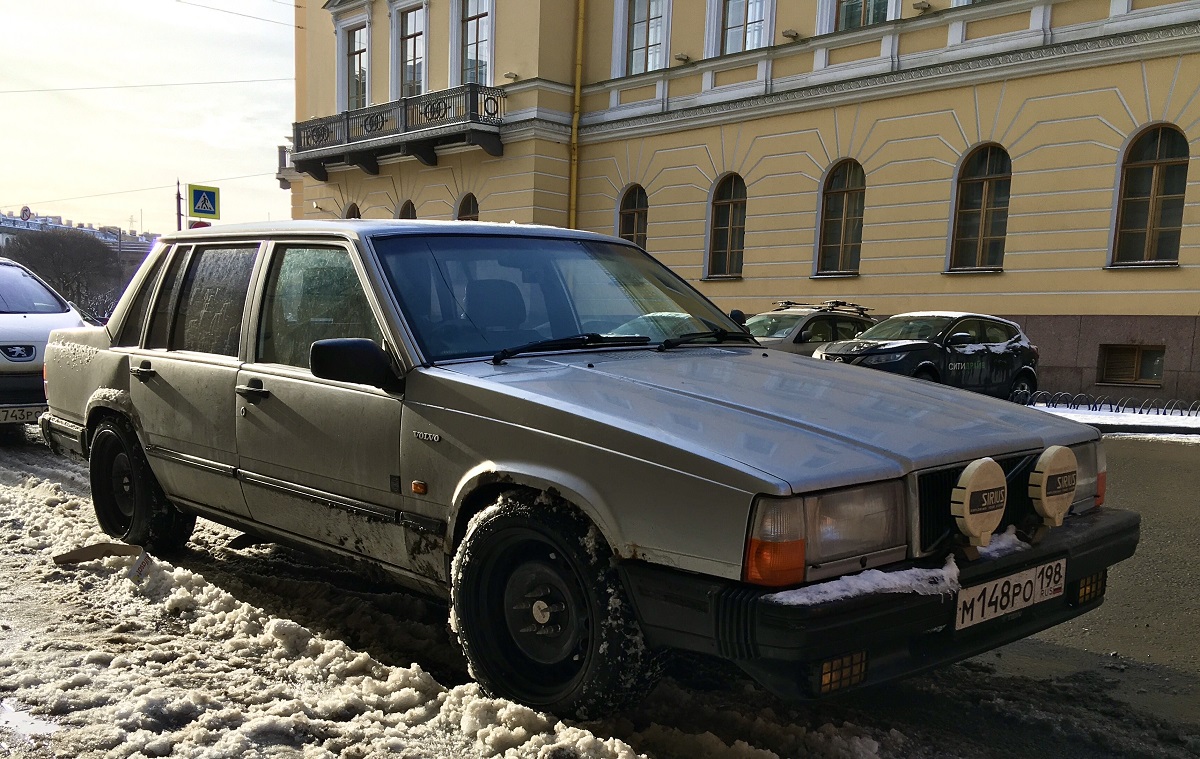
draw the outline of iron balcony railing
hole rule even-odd
[[[294,124],[294,153],[352,144],[357,142],[402,134],[428,128],[464,123],[484,124],[499,126],[503,123],[504,93],[501,89],[469,83],[459,87],[432,92],[387,103]]]

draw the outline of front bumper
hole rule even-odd
[[[1086,613],[1103,603],[1103,588],[1091,599],[1079,601],[1081,579],[1093,585],[1110,566],[1133,555],[1139,538],[1140,518],[1136,513],[1104,507],[1069,519],[1050,531],[1039,545],[1000,558],[958,562],[960,587],[973,586],[1061,558],[1067,558],[1065,585],[1063,595],[957,632],[954,628],[957,594],[873,593],[807,606],[786,605],[773,597],[778,591],[633,561],[620,566],[649,644],[712,654],[733,661],[770,691],[788,698],[813,699],[828,690],[829,670],[852,661],[856,676],[843,681],[854,687],[876,684],[982,653]]]

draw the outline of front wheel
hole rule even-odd
[[[936,383],[937,379],[936,375],[929,369],[921,369],[914,373],[913,378]]]
[[[510,698],[538,709],[589,719],[603,716],[638,702],[656,681],[660,669],[658,659],[645,645],[636,616],[611,561],[613,555],[602,536],[584,517],[565,503],[524,493],[505,495],[473,519],[455,557],[452,574],[452,620],[473,675],[488,694]]]
[[[132,425],[127,419],[105,419],[98,426],[91,445],[89,473],[94,506],[98,521],[104,532],[129,544],[141,546],[151,552],[165,554],[179,549],[187,542],[194,528],[195,516],[182,514],[167,500],[152,472],[138,441]]]

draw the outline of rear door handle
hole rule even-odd
[[[247,385],[236,385],[235,392],[252,403],[256,403],[270,396],[270,391],[263,387],[261,380],[255,379],[251,379]]]
[[[139,380],[145,382],[156,375],[156,372],[152,369],[149,361],[142,361],[140,365],[136,367],[130,367],[129,372]]]

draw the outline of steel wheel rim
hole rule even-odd
[[[512,530],[484,552],[479,567],[480,582],[472,598],[481,658],[495,679],[502,680],[520,701],[549,704],[566,696],[580,680],[591,658],[589,650],[593,635],[591,610],[578,570],[552,541],[531,529]],[[546,633],[546,627],[559,628]]]
[[[118,451],[114,457],[109,468],[110,478],[110,488],[112,504],[115,508],[112,514],[118,528],[127,529],[131,524],[135,509],[135,495],[132,464],[128,455],[125,451]]]

